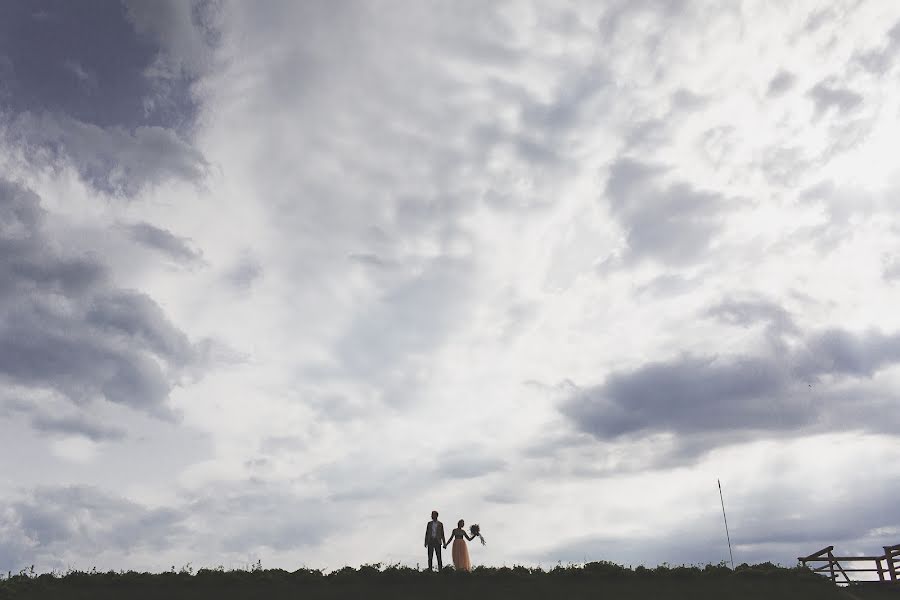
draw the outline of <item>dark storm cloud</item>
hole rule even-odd
[[[663,168],[628,158],[618,160],[611,166],[605,192],[612,213],[626,230],[629,258],[633,259],[652,258],[666,264],[680,264],[689,263],[702,256],[720,226],[723,198],[716,194],[696,189],[692,185],[682,182],[667,183],[663,179],[665,172]]]
[[[198,30],[189,4],[179,3],[180,8],[154,28],[152,16],[170,3],[139,3],[145,7],[126,11],[120,1],[102,0],[83,7],[60,1],[27,2],[15,0],[0,6],[0,72],[7,75],[0,80],[0,111],[12,141],[29,152],[32,160],[57,166],[59,160],[69,161],[86,181],[105,192],[131,196],[149,184],[169,179],[199,182],[208,167],[203,157],[188,141],[187,134],[196,117],[197,105],[189,90],[196,73],[173,64],[170,48],[201,54],[202,40],[185,48],[171,40],[189,39]],[[150,35],[168,23],[170,29],[178,24],[178,35]],[[135,23],[141,23],[144,36],[135,32]],[[187,23],[170,23],[179,16]]]
[[[162,252],[176,261],[190,263],[202,260],[201,254],[189,246],[189,239],[177,236],[167,230],[159,228],[148,223],[142,222],[125,226],[132,239],[146,246]]]
[[[776,97],[782,95],[793,87],[796,81],[796,76],[788,71],[780,70],[771,80],[767,89],[767,95],[770,97]]]
[[[151,2],[143,0],[122,0],[128,20],[140,36],[154,40],[161,50],[173,71],[169,73],[170,77],[191,77],[209,68],[210,50],[220,42],[219,27],[220,21],[217,9],[220,3],[216,0],[158,0]]]
[[[578,427],[604,440],[640,431],[672,431],[687,433],[725,429],[768,429],[774,425],[773,405],[766,401],[789,385],[789,377],[775,361],[744,357],[732,360],[723,360],[712,358],[683,358],[668,362],[652,363],[631,372],[611,374],[602,386],[587,389],[564,404],[564,412],[576,422]],[[801,407],[777,406],[780,417],[786,409],[791,411],[786,427],[793,427],[807,420]]]
[[[60,557],[64,555],[85,557],[111,551],[130,552],[143,548],[160,549],[170,547],[174,539],[183,533],[184,513],[171,509],[152,509],[89,486],[48,486],[35,489],[24,495],[4,502],[6,510],[0,512],[0,527],[4,532],[4,543],[0,552],[0,570],[17,570],[36,562],[57,567],[64,566]]]
[[[35,194],[10,182],[0,181],[0,279],[3,283],[0,297],[0,375],[14,384],[34,389],[52,390],[78,403],[101,398],[160,415],[166,413],[164,403],[179,374],[198,360],[198,351],[179,330],[172,325],[155,302],[139,292],[122,290],[115,287],[102,263],[90,255],[67,255],[52,243],[43,229],[45,215]]]
[[[832,328],[813,334],[807,339],[806,350],[797,356],[797,373],[809,378],[827,375],[844,375],[854,377],[870,377],[880,370],[890,365],[900,362],[900,333],[887,335],[877,330],[872,330],[859,334],[836,328]]]
[[[779,336],[796,331],[789,314],[766,302],[726,301],[712,308],[707,314],[726,322],[743,326],[759,321],[771,323],[775,332],[769,352],[756,355],[711,356],[703,357],[682,356],[671,360],[649,363],[630,371],[614,372],[600,385],[575,392],[561,405],[561,409],[579,429],[601,440],[613,440],[625,435],[669,432],[689,439],[729,432],[766,432],[770,434],[801,427],[850,428],[859,427],[879,432],[885,424],[867,424],[847,413],[845,407],[854,404],[863,410],[857,396],[869,395],[853,385],[871,378],[884,368],[900,362],[900,334],[886,334],[873,330],[859,333],[833,328],[813,332],[799,339],[800,343],[788,347]],[[866,401],[866,410],[874,410],[891,400],[887,398],[873,398]],[[827,380],[835,391],[812,392],[812,388]],[[716,445],[715,438],[699,445],[698,450]]]
[[[139,125],[171,127],[190,119],[196,110],[185,79],[171,89],[169,109],[147,112],[144,99],[156,92],[145,72],[157,58],[160,48],[151,39],[137,35],[122,3],[117,0],[101,0],[82,5],[61,1],[41,1],[13,0],[0,5],[0,55],[5,56],[13,76],[0,83],[8,92],[6,107],[14,113],[26,112],[63,114],[78,121],[103,127],[122,126],[129,128]]]
[[[863,97],[859,94],[849,89],[840,86],[834,81],[829,78],[818,83],[809,90],[807,94],[815,103],[817,115],[822,115],[832,109],[838,114],[843,115],[849,113],[858,107],[863,102]]]

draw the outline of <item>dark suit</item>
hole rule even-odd
[[[428,550],[428,568],[432,571],[432,556],[436,553],[437,558],[438,570],[442,570],[442,557],[441,553],[443,545],[445,542],[445,537],[443,524],[438,520],[434,537],[432,534],[432,530],[431,526],[434,521],[430,521],[426,524],[425,537],[425,544]]]

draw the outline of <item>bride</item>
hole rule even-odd
[[[452,531],[451,538],[453,541],[452,554],[452,558],[455,569],[461,571],[471,571],[471,564],[467,545],[465,540],[471,541],[475,536],[469,536],[464,529],[465,521],[461,519],[458,522],[458,527]],[[449,539],[444,546],[445,550],[449,543]]]

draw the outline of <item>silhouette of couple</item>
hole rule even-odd
[[[436,554],[438,571],[442,570],[442,558],[441,551],[451,542],[445,539],[443,524],[438,519],[438,512],[434,510],[431,514],[432,519],[426,524],[425,539],[425,546],[428,551],[428,565],[429,571],[433,570],[433,555]],[[471,563],[466,540],[472,541],[475,536],[470,536],[464,529],[464,520],[460,519],[458,523],[458,527],[451,532],[451,539],[453,543],[452,556],[453,563],[456,570],[471,571]]]

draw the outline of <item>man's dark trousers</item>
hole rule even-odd
[[[436,553],[437,562],[439,571],[442,570],[442,545],[440,540],[429,540],[428,545],[428,566],[429,570],[432,570],[432,556]]]

